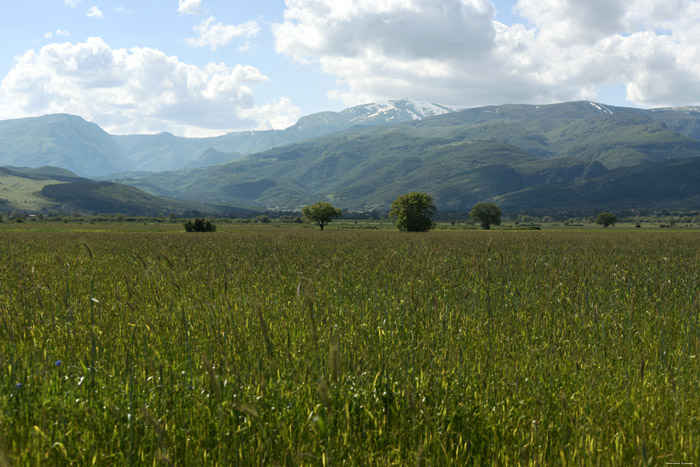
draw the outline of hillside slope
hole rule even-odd
[[[111,214],[120,213],[132,215],[153,215],[165,213],[181,213],[197,211],[201,213],[240,215],[252,213],[250,209],[233,206],[219,206],[195,202],[174,200],[156,196],[133,187],[111,182],[96,182],[80,177],[64,169],[52,167],[31,168],[15,167],[0,167],[0,211],[45,212],[49,211]]]

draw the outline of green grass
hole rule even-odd
[[[331,464],[514,465],[518,464],[631,465],[700,461],[700,328],[698,320],[700,289],[700,238],[693,232],[604,231],[542,232],[439,231],[414,235],[385,230],[320,230],[271,228],[201,234],[178,232],[0,232],[0,356],[0,461],[15,465],[38,464],[325,465]]]
[[[30,211],[38,211],[44,208],[48,208],[53,207],[53,203],[40,195],[41,191],[46,185],[63,183],[55,180],[38,180],[0,173],[0,200],[3,200],[6,209],[14,209]]]

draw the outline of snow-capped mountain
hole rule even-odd
[[[364,125],[377,125],[397,123],[416,120],[448,113],[458,110],[447,106],[431,103],[414,102],[404,99],[385,101],[361,105],[349,108],[339,112],[323,112],[307,116],[300,119],[297,124],[290,128],[300,131],[313,131],[321,127],[331,128],[335,131],[353,126]]]

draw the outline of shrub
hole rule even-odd
[[[201,218],[195,218],[194,221],[188,220],[184,225],[186,232],[212,232],[216,231],[216,225],[211,222],[210,220]]]

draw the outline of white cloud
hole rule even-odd
[[[127,8],[124,6],[120,6],[118,7],[114,7],[113,11],[116,13],[132,14],[135,12],[131,9]]]
[[[670,105],[700,102],[700,2],[696,0],[519,0],[514,10],[529,22],[507,26],[494,21],[494,6],[487,0],[287,0],[284,21],[273,26],[277,51],[301,63],[318,63],[325,73],[336,76],[338,88],[330,93],[348,105],[375,100],[402,97],[466,106],[512,102],[542,103],[578,99],[596,99],[596,86],[625,84],[629,101],[639,105]]]
[[[65,30],[59,29],[58,29],[54,32],[50,31],[44,34],[44,38],[49,39],[53,38],[55,33],[56,36],[69,37],[71,36],[70,32]]]
[[[179,4],[178,11],[181,14],[187,14],[196,15],[202,13],[202,0],[179,0]]]
[[[87,13],[86,16],[91,17],[98,18],[102,19],[104,15],[102,11],[96,6],[92,6]]]
[[[559,44],[584,43],[593,43],[615,34],[628,34],[644,29],[653,30],[663,26],[669,20],[674,21],[694,0],[519,0],[515,8],[518,13],[536,26],[541,36]]]
[[[238,26],[230,25],[225,25],[222,23],[215,23],[215,17],[211,16],[192,29],[197,33],[196,37],[185,39],[187,44],[197,47],[209,46],[213,51],[217,50],[219,46],[224,46],[231,42],[234,38],[239,37],[251,38],[257,36],[260,30],[258,24],[254,21],[249,21]]]
[[[49,44],[37,51],[29,50],[17,59],[11,70],[0,83],[0,119],[55,113],[69,113],[79,115],[114,133],[134,133],[167,131],[186,136],[201,136],[221,134],[232,130],[281,128],[294,124],[300,112],[287,98],[260,106],[256,103],[250,86],[269,80],[260,70],[251,66],[239,65],[231,67],[223,63],[213,63],[200,67],[181,62],[177,58],[152,48],[111,49],[101,38],[90,38],[86,42],[76,43]]]
[[[80,4],[82,0],[64,0],[64,5],[68,7],[74,8],[79,4]]]
[[[494,33],[492,22],[494,11],[492,5],[485,0],[371,0],[350,0],[341,3],[330,0],[288,0],[284,23],[274,26],[278,52],[300,57],[319,54],[352,57],[367,51],[408,60],[416,58],[438,58],[442,56],[460,55],[469,56],[485,54],[493,45]]]

